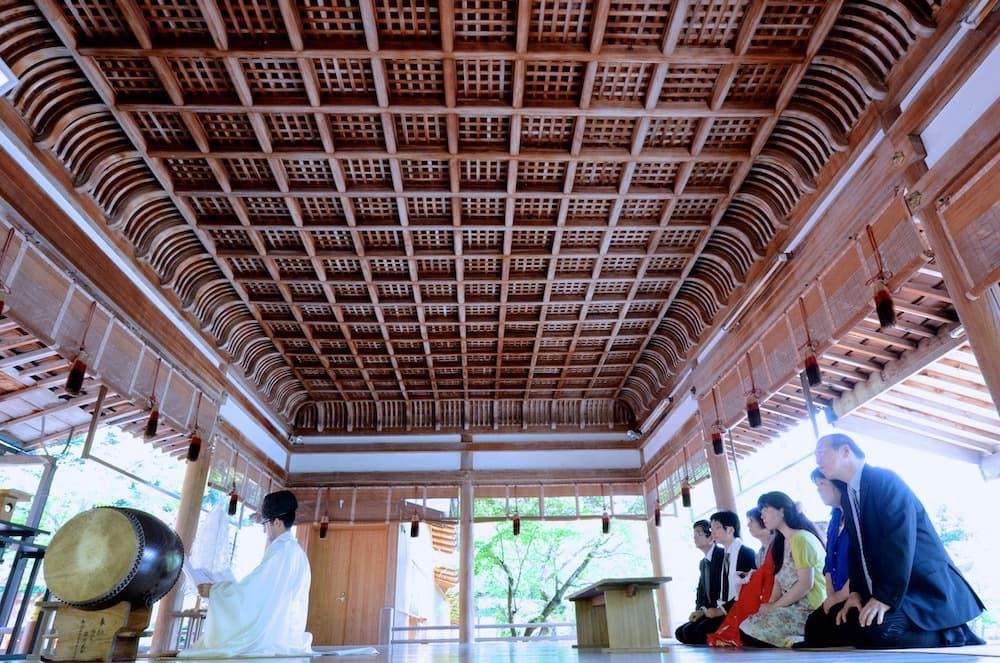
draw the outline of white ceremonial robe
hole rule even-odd
[[[211,587],[207,614],[201,637],[193,646],[178,653],[178,658],[194,659],[245,656],[311,655],[312,634],[305,632],[311,576],[307,556],[290,532],[284,532],[269,545],[260,564],[240,582],[219,582]]]

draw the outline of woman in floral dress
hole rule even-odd
[[[763,494],[758,502],[765,526],[776,534],[771,550],[775,572],[775,581],[770,601],[761,605],[757,613],[747,617],[741,626],[741,636],[744,646],[769,647],[789,647],[803,639],[805,622],[811,612],[823,603],[825,596],[825,583],[823,572],[825,557],[825,547],[821,532],[799,509],[788,495],[777,491]]]

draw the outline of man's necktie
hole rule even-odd
[[[723,571],[722,580],[721,601],[726,603],[729,599],[729,583],[730,561],[730,556],[729,552],[725,552],[723,560]]]
[[[700,565],[701,585],[704,589],[707,605],[697,607],[710,607],[710,563],[708,558],[702,558]]]
[[[870,595],[872,591],[872,583],[864,552],[860,523],[860,500],[858,490],[853,487],[849,487],[849,501],[851,505],[860,556],[863,570],[869,593]]]

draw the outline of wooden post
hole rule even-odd
[[[191,551],[197,530],[211,462],[211,445],[206,443],[198,460],[187,464],[178,512],[176,530],[182,541],[186,551]],[[182,585],[179,583],[161,599],[155,622],[150,648],[150,652],[156,654],[164,652],[173,641],[172,633],[174,625],[170,613],[181,609],[183,601]]]
[[[459,593],[460,591],[459,639],[462,644],[475,642],[474,567],[473,506],[474,494],[471,478],[471,452],[465,450],[462,455],[462,464],[464,475],[461,485],[460,506],[460,533],[459,537],[461,548]]]
[[[736,499],[726,454],[718,455],[709,450],[707,456],[717,509],[736,510]]]
[[[653,576],[666,577],[663,553],[660,538],[661,528],[656,527],[651,518],[646,520],[650,546]],[[666,583],[658,586],[655,591],[656,598],[658,605],[658,626],[661,637],[672,637],[669,603]],[[655,509],[655,488],[654,497],[651,503]],[[646,510],[651,513],[651,509]]]

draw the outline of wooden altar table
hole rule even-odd
[[[604,579],[568,597],[576,606],[577,646],[581,648],[601,648],[616,652],[620,651],[657,650],[661,649],[652,591],[661,584],[670,580],[669,576],[630,578]]]

